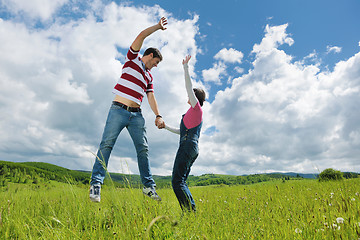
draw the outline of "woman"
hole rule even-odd
[[[175,128],[165,124],[166,129],[172,132],[180,135],[180,141],[174,164],[172,175],[172,186],[181,207],[183,211],[196,211],[195,204],[190,191],[186,183],[191,167],[198,155],[198,141],[200,134],[202,123],[202,106],[206,96],[204,90],[196,88],[192,89],[192,84],[188,70],[188,63],[191,57],[192,56],[186,56],[182,63],[183,65],[185,76],[185,84],[189,100],[190,108],[183,116],[181,121],[180,128]]]

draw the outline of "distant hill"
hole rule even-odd
[[[0,161],[0,185],[5,183],[6,181],[10,182],[21,183],[35,183],[47,181],[52,180],[61,182],[82,183],[87,183],[90,177],[89,173],[71,170],[51,164],[47,163],[37,162],[16,162]]]
[[[275,174],[279,174],[287,176],[298,177],[310,179],[317,179],[319,175],[320,174],[308,173],[310,174],[297,173],[291,172],[288,172],[284,173],[277,173]],[[359,174],[360,173],[352,172],[343,172],[344,179],[345,178],[356,178]]]
[[[310,174],[296,173],[293,172],[279,173],[280,172],[274,174],[280,174],[288,176],[296,177],[300,177],[310,179],[314,179],[318,178],[318,175],[320,174],[308,173]],[[273,174],[272,172],[271,174]]]
[[[89,184],[91,172],[85,171],[81,171],[71,170],[48,163],[38,162],[16,162],[0,161],[0,186],[6,186],[7,182],[22,183],[31,183],[35,184],[50,181],[50,180],[55,181],[74,184]],[[278,180],[298,180],[306,178],[311,179],[316,179],[319,174],[306,174],[289,172],[287,173],[280,173],[258,174],[240,176],[216,174],[204,174],[200,176],[196,176],[190,175],[187,182],[189,186],[196,186],[217,185],[221,184],[225,185],[248,184],[252,184],[262,182]],[[111,179],[107,177],[105,180],[105,184],[112,184],[118,187],[131,187],[138,188],[142,187],[140,176],[135,174],[128,174],[110,173]],[[158,188],[171,187],[171,176],[159,176],[155,175],[153,176]],[[344,177],[357,177],[357,173],[344,173]]]

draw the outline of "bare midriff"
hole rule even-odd
[[[119,102],[125,105],[131,107],[138,108],[141,106],[139,105],[133,101],[130,100],[125,98],[118,95],[116,95],[114,101]]]

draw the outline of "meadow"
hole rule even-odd
[[[50,182],[39,184],[21,184],[11,183],[0,189],[0,239],[7,239],[360,239],[360,178],[338,181],[320,182],[316,180],[306,180],[274,181],[247,185],[190,187],[197,205],[197,214],[188,213],[183,215],[171,188],[161,188],[157,191],[164,201],[156,202],[143,195],[139,188],[116,188],[110,185],[102,187],[102,203],[93,203],[88,199],[88,185],[73,185],[69,183]]]

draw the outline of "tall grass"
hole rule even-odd
[[[112,186],[103,186],[101,203],[92,203],[88,198],[88,186],[82,186],[53,182],[41,185],[9,184],[8,188],[0,190],[0,239],[360,239],[360,178],[336,182],[321,182],[309,180],[264,183],[252,185],[195,187],[190,188],[197,205],[197,213],[183,215],[173,192],[168,188],[157,190],[163,201],[158,203],[143,195],[139,189],[117,189]]]

